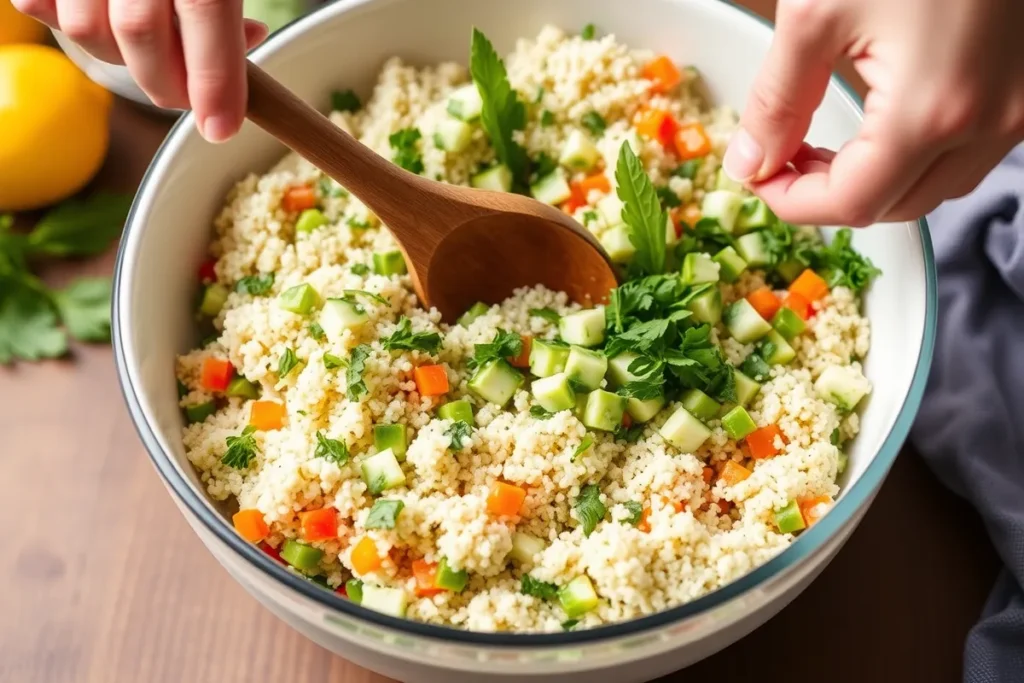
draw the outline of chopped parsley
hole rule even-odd
[[[275,279],[274,273],[268,273],[256,275],[246,276],[238,281],[235,286],[235,290],[240,293],[245,293],[255,296],[264,295],[270,292]]]
[[[542,308],[533,308],[529,310],[529,314],[535,317],[539,317],[553,324],[557,324],[562,317],[554,310],[548,307],[544,307]]]
[[[621,440],[630,443],[634,443],[638,441],[643,432],[643,424],[637,424],[627,428],[623,425],[619,425],[614,432],[614,436],[617,440]]]
[[[389,336],[380,340],[385,350],[417,350],[432,354],[436,354],[440,348],[442,341],[441,337],[438,333],[430,332],[413,332],[411,328],[411,321],[403,315],[399,320],[397,329]]]
[[[525,107],[510,84],[505,65],[485,35],[474,27],[471,44],[470,72],[482,99],[481,125],[487,134],[498,160],[510,169],[514,177],[521,183],[526,180],[527,156],[524,148],[513,139],[513,132],[524,128],[526,121]]]
[[[543,127],[548,127],[554,124],[555,120],[554,114],[549,110],[545,110],[542,111],[540,119],[540,125]]]
[[[665,235],[667,219],[649,177],[629,144],[623,144],[620,150],[615,173],[618,197],[623,203],[622,217],[630,232],[630,238],[636,249],[634,260],[635,267],[641,274],[654,275],[661,274],[665,268],[666,248]]]
[[[322,458],[341,466],[345,465],[350,460],[350,454],[345,442],[327,437],[319,430],[316,434],[317,445],[314,452],[314,457]]]
[[[318,191],[321,197],[326,198],[330,197],[337,198],[348,196],[348,192],[344,188],[336,184],[330,177],[321,177],[318,182]]]
[[[587,23],[583,28],[580,35],[583,40],[594,40],[596,33],[596,26],[592,23]]]
[[[352,265],[350,269],[353,274],[360,276],[364,276],[370,273],[370,269],[368,265],[360,263],[357,263]]]
[[[362,290],[343,290],[341,300],[353,305],[359,310],[360,306],[357,302],[358,298],[362,297],[384,306],[390,306],[390,302],[382,296],[377,294]]]
[[[580,620],[576,619],[570,619],[561,623],[561,626],[564,631],[571,631],[574,627],[580,623]]]
[[[585,225],[589,225],[594,222],[598,221],[598,215],[596,211],[590,210],[586,210],[583,214],[583,220]]]
[[[365,369],[365,362],[371,353],[371,347],[366,344],[360,344],[353,348],[349,359],[349,363],[346,372],[346,380],[347,388],[346,395],[349,401],[358,401],[369,392],[362,378],[362,374]]]
[[[548,411],[539,405],[535,405],[530,408],[529,412],[531,416],[537,419],[544,420],[551,418],[554,414]]]
[[[422,136],[418,128],[406,128],[389,135],[389,143],[393,152],[392,161],[400,167],[415,174],[423,173],[424,166],[418,144]]]
[[[531,181],[534,182],[554,172],[558,167],[557,161],[545,152],[540,152],[536,158],[531,161]]]
[[[600,490],[596,485],[588,484],[582,488],[574,506],[576,516],[582,527],[585,536],[589,536],[596,527],[598,523],[604,519],[607,509],[600,499]]]
[[[239,436],[230,436],[226,438],[227,449],[220,461],[225,465],[240,470],[248,468],[256,456],[258,449],[254,434],[255,426],[249,425],[244,428]]]
[[[452,450],[461,450],[472,433],[474,426],[462,421],[456,421],[449,426],[445,433],[450,439],[450,445]]]
[[[575,461],[580,456],[593,446],[594,442],[593,436],[587,435],[581,442],[577,448],[576,448],[571,457],[571,461]]]
[[[471,370],[483,365],[492,360],[519,356],[522,351],[522,338],[517,333],[498,328],[492,342],[483,344],[476,344],[474,354],[467,362]]]
[[[326,336],[324,331],[322,327],[317,323],[310,324],[308,329],[309,333],[314,340],[318,341],[322,341]]]
[[[841,445],[842,441],[840,429],[837,426],[832,432],[830,436],[830,441],[831,445],[837,446],[837,447]]]
[[[529,574],[525,574],[521,579],[521,585],[520,592],[525,595],[531,596],[548,601],[553,600],[557,598],[558,587],[554,584],[534,579]]]
[[[667,209],[679,207],[682,203],[677,194],[667,187],[660,187],[656,189],[656,193],[663,207]]]
[[[844,286],[855,292],[860,292],[868,286],[874,278],[881,274],[881,270],[874,266],[871,260],[855,251],[851,246],[852,232],[849,228],[842,228],[836,232],[831,243],[803,255],[809,265],[823,277],[831,288],[838,286]]]
[[[323,354],[323,364],[326,369],[335,369],[341,367],[347,367],[349,363],[345,359],[335,355],[327,353]]]
[[[361,107],[361,102],[358,96],[350,89],[331,92],[331,103],[333,111],[346,112],[353,112],[358,111]]]
[[[538,104],[542,102],[545,93],[545,89],[543,86],[539,86],[537,92],[533,101],[534,104]]]
[[[365,529],[381,529],[390,530],[395,528],[398,517],[404,507],[404,502],[400,500],[377,499],[373,504],[370,510],[364,525]]]
[[[355,230],[365,230],[371,227],[368,221],[354,216],[350,216],[350,217],[346,219],[346,224],[351,228]]]
[[[641,503],[634,501],[628,501],[622,504],[628,510],[630,515],[624,519],[625,522],[634,526],[638,525],[642,519],[643,509]]]
[[[671,172],[671,175],[693,180],[694,179],[702,164],[702,158],[686,160]]]
[[[278,368],[278,376],[282,379],[288,375],[299,363],[299,361],[291,348],[287,348],[279,359]]]
[[[600,137],[604,132],[607,127],[607,123],[603,117],[595,111],[590,111],[583,115],[580,122],[586,128],[596,137]],[[623,145],[627,147],[628,145]]]

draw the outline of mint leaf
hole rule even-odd
[[[607,508],[600,499],[600,489],[595,485],[590,484],[583,487],[574,505],[574,509],[586,537],[591,534],[599,522],[603,520],[607,512]]]
[[[389,143],[393,151],[392,161],[400,167],[417,175],[423,172],[424,168],[421,154],[417,144],[422,137],[421,133],[418,128],[406,128],[389,135]]]
[[[653,186],[641,163],[628,143],[624,143],[621,147],[615,173],[617,185],[617,195],[623,203],[622,217],[630,232],[630,238],[636,249],[634,263],[641,273],[649,275],[661,274],[665,270],[666,247],[666,217]]]
[[[344,112],[353,112],[358,111],[361,107],[361,102],[358,96],[350,89],[339,91],[333,91],[331,95],[331,103],[333,111]]]
[[[230,436],[226,438],[227,450],[220,460],[224,465],[237,469],[247,469],[256,457],[258,450],[254,434],[256,428],[250,425],[245,427],[239,436]]]
[[[483,33],[474,28],[472,33],[470,71],[482,100],[481,124],[489,138],[499,161],[509,168],[515,178],[521,182],[526,181],[527,158],[525,150],[513,138],[513,131],[524,129],[526,118],[525,108],[510,84],[505,65]]]
[[[558,587],[554,584],[534,579],[526,573],[521,579],[521,585],[520,592],[525,595],[536,597],[540,599],[549,601],[556,599],[558,591]]]
[[[624,521],[629,524],[636,526],[642,520],[643,508],[639,502],[633,501],[628,501],[622,504],[630,513],[629,517],[625,518]]]
[[[347,367],[348,363],[345,359],[329,353],[325,353],[323,356],[323,362],[325,369],[335,369],[339,367]]]
[[[347,397],[349,401],[358,401],[369,392],[365,384],[362,378],[362,374],[365,369],[365,363],[371,353],[371,347],[364,343],[356,346],[350,353],[349,364],[346,371]]]
[[[581,117],[581,124],[591,132],[594,136],[599,138],[604,132],[607,127],[607,123],[603,117],[595,111],[589,111]]]
[[[466,362],[470,369],[475,369],[494,359],[516,358],[522,351],[522,337],[517,333],[498,328],[492,342],[483,344],[475,344],[474,355]]]
[[[381,529],[390,530],[395,528],[398,516],[404,508],[404,502],[400,500],[394,500],[378,499],[373,503],[364,525],[366,529]]]
[[[587,451],[594,443],[593,436],[587,435],[576,449],[571,457],[571,461],[575,461],[578,457]]]
[[[556,324],[560,321],[561,317],[556,311],[548,307],[536,308],[529,309],[529,314],[532,316],[539,317],[553,324]]]
[[[54,298],[65,326],[72,337],[82,342],[104,342],[110,340],[111,312],[111,280],[107,278],[85,278],[77,281],[67,288],[54,294]]]
[[[5,282],[0,277],[0,364],[8,364],[15,360],[35,361],[44,358],[56,358],[66,354],[68,346],[66,333],[58,326],[58,318],[49,299],[45,293],[12,278]]]
[[[399,320],[398,327],[394,333],[380,340],[385,350],[417,350],[432,354],[436,354],[439,350],[442,342],[441,336],[437,333],[417,332],[412,332],[410,320],[403,315]]]
[[[115,238],[119,237],[133,200],[133,195],[109,194],[97,194],[88,198],[68,200],[48,211],[27,236],[26,242],[30,251],[55,257],[74,256],[91,256],[103,252]]]
[[[460,420],[451,424],[445,433],[450,439],[450,446],[452,450],[461,450],[464,446],[466,440],[468,440],[473,430],[473,426]]]
[[[242,277],[235,285],[235,290],[240,293],[245,293],[255,296],[264,295],[269,293],[274,283],[275,277],[274,273],[267,273]]]
[[[348,448],[345,442],[338,440],[325,437],[323,433],[318,431],[316,434],[317,444],[316,448],[314,452],[314,457],[322,458],[330,461],[342,466],[349,461],[350,455]]]

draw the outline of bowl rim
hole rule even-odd
[[[161,160],[194,123],[191,111],[178,119],[156,152],[143,177],[128,216],[115,263],[112,311],[112,341],[119,384],[133,423],[156,470],[168,488],[212,535],[241,557],[249,568],[313,601],[320,607],[410,636],[457,644],[509,648],[546,648],[591,645],[653,631],[712,610],[784,574],[820,550],[832,536],[838,533],[874,495],[904,444],[923,397],[934,350],[937,322],[937,271],[927,222],[924,217],[916,221],[922,248],[925,282],[925,316],[923,333],[911,384],[892,426],[869,466],[836,503],[831,513],[801,535],[776,556],[737,579],[694,600],[642,617],[583,630],[559,633],[508,633],[476,632],[391,616],[360,606],[289,571],[257,547],[238,536],[222,516],[213,513],[172,464],[170,455],[162,450],[142,407],[131,369],[127,366],[120,318],[123,268],[131,233],[141,229],[136,220],[141,197],[149,193],[149,183]],[[305,26],[330,15],[337,15],[376,0],[336,0],[282,27],[251,53],[256,62],[262,53],[304,31]],[[830,81],[857,111],[863,114],[863,101],[846,81],[834,74]],[[773,30],[772,22],[731,0],[723,0],[726,11],[737,11]]]

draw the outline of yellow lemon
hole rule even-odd
[[[45,35],[46,27],[42,24],[16,10],[9,0],[0,0],[0,45],[18,43],[33,43],[42,41]]]
[[[20,44],[16,45],[0,45],[0,212],[36,209],[55,203],[77,192],[95,175],[105,157],[109,140],[109,116],[113,99],[110,93],[91,81],[60,51],[44,45]]]

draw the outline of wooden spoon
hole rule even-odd
[[[604,303],[610,290],[618,285],[615,271],[597,240],[575,220],[555,208],[523,196],[444,184],[415,175],[389,162],[353,138],[258,67],[248,61],[248,118],[326,173],[363,202],[393,233],[405,258],[416,293],[425,306],[437,307],[445,321],[452,322],[475,302],[498,303],[512,294],[516,288],[541,284],[553,290],[566,292],[572,300],[584,305]]]

